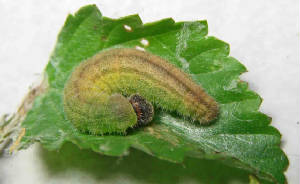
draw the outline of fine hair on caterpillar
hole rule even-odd
[[[129,48],[117,48],[100,52],[77,66],[72,73],[65,85],[64,92],[64,109],[66,116],[74,125],[78,129],[82,132],[94,134],[121,133],[125,133],[128,128],[147,125],[152,119],[155,112],[153,106],[163,109],[170,112],[175,112],[186,118],[192,119],[201,124],[208,124],[216,119],[219,111],[217,102],[210,96],[197,84],[192,80],[190,76],[171,64],[166,60],[160,57],[147,52]]]

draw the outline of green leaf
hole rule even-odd
[[[21,147],[25,148],[34,142],[41,142],[44,147],[50,150],[58,150],[65,142],[72,142],[81,148],[88,149],[111,156],[127,155],[130,147],[138,149],[156,157],[173,162],[182,162],[186,156],[199,158],[214,159],[235,167],[245,169],[262,179],[277,183],[285,183],[285,177],[283,173],[288,164],[288,159],[280,148],[280,133],[274,128],[270,126],[271,118],[258,111],[262,100],[255,92],[248,90],[247,83],[240,81],[239,75],[246,71],[245,67],[235,59],[229,56],[229,44],[208,35],[207,21],[181,22],[176,23],[171,19],[164,19],[160,21],[146,24],[142,23],[138,15],[133,15],[117,19],[112,19],[102,16],[95,5],[82,7],[75,15],[69,15],[58,37],[56,46],[45,71],[49,86],[46,92],[36,97],[32,108],[21,125],[27,130],[21,141]],[[127,136],[115,135],[100,136],[81,134],[65,117],[62,98],[64,85],[74,67],[84,60],[104,49],[117,47],[140,47],[171,62],[185,71],[212,96],[216,99],[220,106],[220,116],[212,126],[202,126],[191,123],[174,114],[163,112],[157,112],[152,125],[129,132]],[[142,38],[148,40],[149,45],[143,45],[141,42]]]

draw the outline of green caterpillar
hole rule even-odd
[[[128,128],[146,124],[151,122],[154,112],[152,104],[157,107],[170,112],[176,112],[181,115],[197,121],[202,124],[208,124],[218,116],[218,105],[215,100],[211,97],[185,73],[171,64],[167,61],[159,57],[144,51],[126,48],[119,48],[101,52],[89,59],[83,62],[73,71],[64,88],[64,110],[68,119],[82,132],[94,134],[119,133],[125,133]]]

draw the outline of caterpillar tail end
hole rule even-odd
[[[218,118],[219,114],[219,107],[217,103],[215,102],[213,103],[211,103],[209,108],[205,115],[201,118],[199,122],[200,122],[201,125],[209,125],[213,123]]]

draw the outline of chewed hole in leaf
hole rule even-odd
[[[145,49],[139,46],[136,46],[135,49],[143,51],[145,51]]]
[[[124,26],[123,24],[124,29],[128,32],[131,32],[133,30],[131,26],[125,24]]]
[[[144,46],[148,46],[149,45],[149,41],[148,40],[143,38],[144,39],[141,39],[140,43]]]

